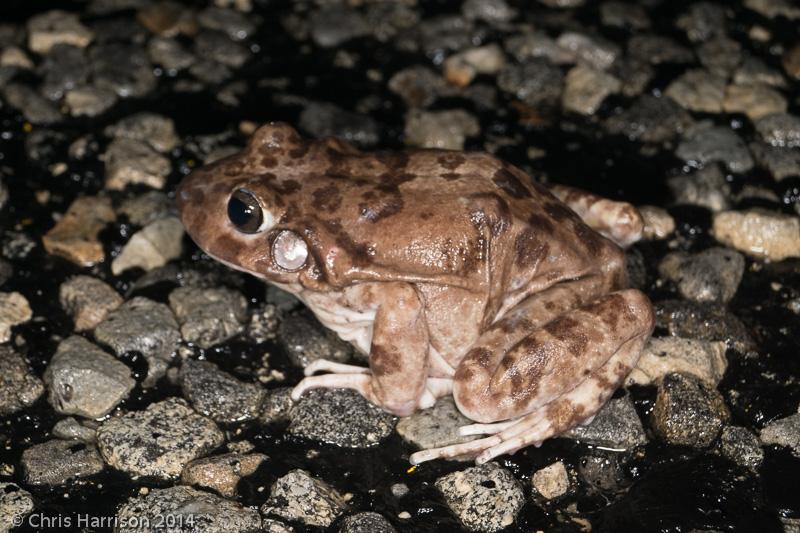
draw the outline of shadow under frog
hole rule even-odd
[[[181,182],[177,194],[180,216],[189,234],[206,253],[229,266],[253,274],[298,296],[326,326],[369,356],[369,369],[322,360],[311,363],[291,396],[297,400],[308,388],[350,387],[391,413],[403,416],[432,405],[438,397],[452,393],[459,410],[476,423],[460,429],[463,435],[484,435],[473,442],[413,453],[411,462],[470,454],[480,463],[559,434],[592,418],[633,368],[654,325],[651,304],[643,292],[628,289],[622,247],[639,239],[643,221],[633,206],[564,187],[546,189],[517,168],[486,154],[416,149],[392,153],[364,153],[337,139],[304,140],[287,124],[275,123],[258,128],[244,151],[194,171]]]

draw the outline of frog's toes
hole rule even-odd
[[[458,429],[458,436],[483,435],[491,435],[499,433],[510,427],[516,422],[516,419],[507,421],[489,424],[473,424],[462,426]]]
[[[317,359],[308,364],[304,369],[304,376],[311,376],[318,372],[327,372],[335,374],[369,374],[369,368],[359,366],[340,363],[324,359]]]
[[[343,388],[354,389],[370,400],[369,387],[371,376],[364,373],[353,373],[349,374],[327,374],[323,375],[306,377],[297,384],[290,394],[292,400],[297,401],[307,390],[318,388]]]

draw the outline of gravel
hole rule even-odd
[[[539,496],[547,500],[556,499],[566,494],[570,487],[570,482],[569,475],[563,461],[557,461],[549,465],[536,471],[531,478],[531,483],[533,488]]]
[[[776,445],[789,448],[796,457],[800,457],[800,413],[774,420],[765,426],[760,433],[760,439],[763,444],[768,445]]]
[[[352,355],[353,349],[351,345],[343,341],[336,335],[322,326],[315,318],[304,313],[286,317],[280,323],[278,333],[278,339],[294,365],[304,368],[313,361],[323,359],[339,362],[347,362]]]
[[[13,527],[16,527],[18,522],[25,519],[34,509],[35,505],[32,495],[18,485],[12,482],[0,482],[0,531],[5,532],[11,531]]]
[[[495,463],[492,462],[449,474],[436,480],[435,486],[442,494],[447,504],[462,524],[471,531],[486,532],[498,531],[512,524],[525,501],[523,490],[519,483],[509,471]]]
[[[181,480],[182,484],[193,485],[205,489],[209,489],[226,498],[235,498],[237,494],[237,484],[242,478],[253,474],[267,458],[264,454],[257,453],[249,454],[229,453],[195,460],[187,464],[182,471]]]
[[[433,407],[418,411],[407,417],[401,418],[397,424],[397,433],[406,440],[420,449],[428,449],[466,442],[473,440],[475,436],[459,436],[457,431],[462,426],[474,423],[459,412],[452,397],[444,397],[439,399]]]
[[[74,414],[88,418],[102,418],[113,410],[120,402],[126,398],[135,385],[135,381],[131,376],[131,371],[127,366],[82,337],[73,335],[60,343],[44,374],[43,378],[49,390],[49,402],[58,414]]]
[[[737,252],[726,248],[714,247],[692,255],[680,252],[674,252],[666,256],[659,265],[659,271],[662,276],[675,283],[679,292],[683,298],[699,302],[715,302],[726,303],[732,299],[738,288],[744,273],[745,261],[743,256]]]
[[[105,319],[109,313],[115,310],[123,303],[123,299],[111,286],[99,279],[90,276],[80,275],[71,278],[62,284],[59,289],[59,300],[62,307],[73,319],[75,330],[80,331],[90,330]]]
[[[26,298],[21,294],[17,292],[0,292],[0,343],[9,341],[11,337],[12,328],[17,325],[24,324],[32,318],[32,311]]]
[[[778,261],[791,257],[800,257],[800,217],[755,208],[744,211],[726,211],[714,214],[712,231],[716,239],[722,243],[755,257]]]
[[[224,435],[212,420],[195,412],[181,399],[169,398],[162,401],[150,404],[144,411],[136,411],[105,421],[97,431],[97,444],[105,462],[112,467],[132,475],[153,477],[164,480],[176,480],[189,462],[203,456],[220,446],[224,441]]]
[[[338,530],[339,533],[394,533],[397,531],[386,518],[379,514],[374,512],[364,512],[349,516],[342,520],[340,528]]]
[[[376,445],[391,434],[395,426],[396,418],[365,400],[356,391],[337,389],[316,389],[305,393],[291,412],[291,423],[288,429],[290,435],[347,448],[368,448]]]
[[[177,530],[184,531],[188,528],[195,533],[245,533],[261,531],[261,518],[256,510],[218,496],[184,486],[175,486],[162,489],[154,489],[145,495],[132,497],[117,510],[116,519],[118,523],[128,525],[115,529],[120,533],[138,533],[144,530],[137,524],[158,524],[165,520],[165,517],[171,517],[175,524],[180,524]]]
[[[96,327],[94,333],[95,339],[100,343],[108,346],[119,356],[132,352],[140,352],[148,362],[147,376],[142,385],[151,386],[165,373],[167,365],[176,351],[181,338],[177,323],[169,307],[143,297],[136,297],[124,303],[116,310],[110,313],[107,318]]]
[[[51,440],[32,446],[23,452],[21,461],[26,485],[47,485],[56,486],[65,484],[69,479],[78,479],[98,474],[104,469],[105,465],[96,448],[92,445],[62,440]]]
[[[295,469],[275,481],[270,490],[270,496],[260,509],[262,514],[267,517],[274,516],[288,520],[300,522],[307,526],[328,527],[346,510],[346,504],[343,496],[327,484],[313,477],[305,470]]]
[[[643,426],[629,395],[611,400],[602,407],[591,422],[583,426],[576,426],[561,436],[580,441],[592,445],[624,450],[648,443]]]
[[[34,404],[45,391],[44,385],[38,377],[32,373],[24,359],[10,345],[0,345],[0,415],[9,415]]]
[[[193,405],[194,409],[220,423],[228,423],[252,420],[258,417],[266,396],[266,392],[260,385],[242,382],[229,374],[220,370],[215,364],[207,361],[200,361],[188,360],[180,367],[179,380],[185,397]]]
[[[656,337],[650,339],[645,346],[636,366],[627,379],[626,383],[644,385],[654,383],[667,374],[677,372],[694,376],[715,386],[721,381],[727,368],[728,362],[726,358],[726,344],[721,341],[709,341],[696,339],[676,337]]]
[[[241,333],[244,329],[247,318],[247,300],[237,291],[225,288],[211,289],[192,287],[181,287],[171,292],[169,296],[169,303],[181,327],[181,333],[184,339],[203,348],[208,348],[225,341]]]
[[[101,196],[85,196],[77,199],[71,204],[62,218],[42,237],[43,245],[48,253],[62,257],[82,266],[91,266],[104,260],[105,256],[102,243],[98,239],[98,234],[110,223],[114,221],[116,217],[109,198]]]
[[[729,419],[730,415],[722,397],[716,389],[704,382],[688,374],[671,373],[664,376],[660,381],[652,416],[654,430],[669,444],[704,448],[710,446],[719,434],[724,423]]]

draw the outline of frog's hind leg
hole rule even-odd
[[[577,188],[560,185],[551,185],[549,189],[557,198],[566,204],[581,217],[586,224],[624,248],[638,241],[641,237],[644,226],[643,218],[635,207],[629,203],[610,200]]]
[[[643,294],[635,290],[625,290],[603,296],[591,303],[579,306],[545,323],[526,330],[521,322],[516,322],[516,330],[524,329],[526,334],[520,340],[519,333],[509,332],[516,340],[504,350],[488,350],[494,331],[488,330],[487,339],[481,338],[457,369],[454,384],[454,398],[462,413],[484,426],[492,436],[468,443],[419,452],[412,457],[412,462],[420,462],[441,457],[476,454],[481,461],[537,443],[559,434],[593,416],[622,382],[638,360],[641,349],[652,331],[654,318],[651,305]],[[506,426],[495,424],[504,421],[512,421]],[[473,425],[472,429],[477,432],[480,426]]]

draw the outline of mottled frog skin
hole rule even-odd
[[[432,405],[439,396],[452,394],[460,411],[476,423],[460,429],[462,434],[485,435],[471,442],[414,453],[412,462],[470,454],[479,462],[535,444],[591,419],[632,369],[654,325],[651,305],[645,294],[627,287],[623,246],[638,240],[643,220],[630,204],[606,200],[575,189],[541,187],[520,169],[486,154],[428,150],[368,154],[336,139],[304,140],[287,124],[273,123],[258,128],[244,151],[194,171],[181,182],[177,195],[180,214],[188,232],[203,251],[226,264],[259,277],[298,296],[326,326],[369,356],[369,368],[317,360],[305,369],[307,377],[293,390],[293,399],[312,387],[351,387],[387,411],[403,416]]]

